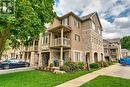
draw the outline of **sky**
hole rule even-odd
[[[96,11],[98,13],[101,23],[103,27],[103,38],[105,39],[120,38],[124,36],[129,36],[130,34],[130,0],[55,0],[55,4],[54,9],[59,17],[60,16],[61,16],[71,11],[75,13],[77,15],[81,17]]]

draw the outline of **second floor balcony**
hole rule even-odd
[[[62,47],[60,46],[64,47],[68,47],[67,48],[71,46],[71,39],[70,41],[71,35],[71,28],[63,26],[59,26],[57,27],[56,27],[52,29],[49,30],[50,36],[50,47]]]
[[[70,39],[67,38],[63,38],[63,44],[62,42],[62,38],[57,38],[52,40],[52,45],[51,43],[50,47],[59,46],[71,47],[70,46]]]
[[[119,53],[115,52],[110,52],[111,55],[117,55]]]
[[[37,51],[38,49],[38,45],[34,45],[36,46],[31,46],[23,47],[25,46],[21,47],[21,51]]]

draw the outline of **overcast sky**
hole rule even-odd
[[[55,0],[55,4],[54,8],[57,13],[58,16],[61,16],[71,11],[73,11],[76,15],[80,16],[84,16],[91,13],[96,11],[97,12],[98,12],[100,20],[102,24],[103,28],[103,38],[107,39],[110,38],[108,39],[114,38],[118,38],[123,36],[127,36],[130,35],[130,0]]]

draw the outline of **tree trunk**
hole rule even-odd
[[[1,61],[2,53],[3,53],[6,41],[7,40],[2,40],[2,38],[0,38],[0,59]]]
[[[13,27],[14,26],[8,25],[7,28],[2,31],[0,31],[0,59],[1,61],[2,54],[4,50],[6,41],[10,36],[12,34],[10,32]]]

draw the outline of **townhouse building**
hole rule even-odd
[[[125,58],[130,57],[130,50],[126,49],[121,49],[122,53],[122,58]]]
[[[110,60],[114,61],[121,58],[122,57],[121,52],[121,43],[119,38],[115,38],[117,39],[109,39],[103,40],[104,44],[104,52],[105,60]]]
[[[67,14],[60,17],[56,17],[51,25],[46,31],[46,32],[40,34],[38,39],[35,39],[32,43],[31,41],[30,46],[26,47],[22,46],[20,48],[20,58],[24,59],[30,62],[32,66],[33,65],[44,66],[49,66],[50,64],[54,64],[54,62],[58,62],[59,66],[61,66],[66,62],[70,61],[77,62],[92,63],[100,61],[104,59],[104,52],[102,34],[102,30],[103,32],[102,26],[99,19],[97,12],[92,13],[88,15],[81,17],[79,17],[72,12],[67,13]]]

